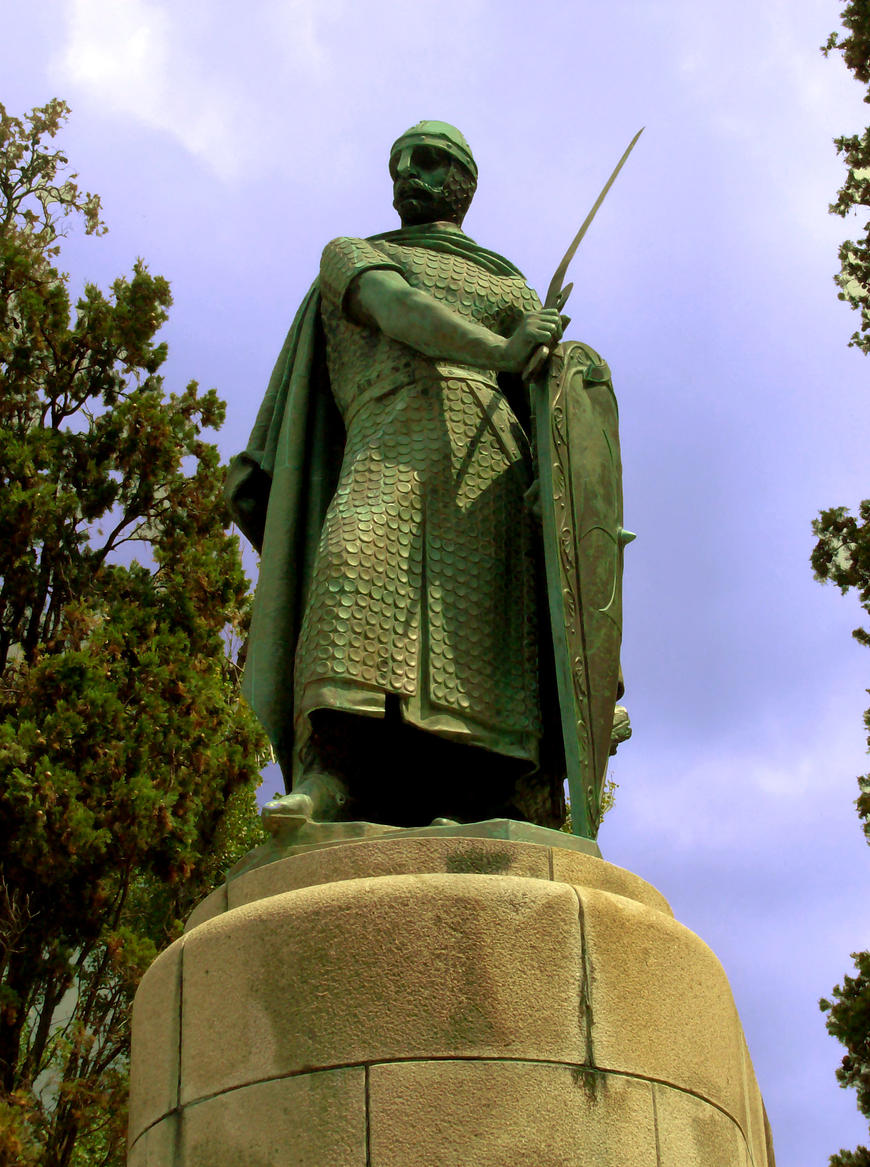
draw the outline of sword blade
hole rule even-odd
[[[548,308],[557,306],[567,269],[597,212],[643,131],[643,126],[632,139],[603,188],[559,265],[550,283],[544,305]],[[560,308],[567,297],[563,297]]]

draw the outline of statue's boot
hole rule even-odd
[[[292,791],[265,804],[261,816],[265,829],[273,834],[296,830],[308,822],[329,822],[339,820],[349,797],[347,787],[338,777],[324,772],[309,772]]]

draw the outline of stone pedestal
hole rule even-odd
[[[135,1002],[130,1111],[130,1167],[619,1167],[774,1167],[763,1105],[725,973],[705,943],[676,921],[661,894],[633,874],[560,843],[565,837],[548,831],[554,846],[502,838],[434,836],[375,838],[292,854],[238,874],[199,906],[184,936],[161,955],[144,977]]]

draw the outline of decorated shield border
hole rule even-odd
[[[533,392],[548,601],[574,834],[595,839],[600,821],[601,792],[606,775],[613,713],[617,694],[622,623],[621,608],[622,547],[628,537],[622,527],[622,494],[617,409],[608,369],[587,346],[575,342],[559,345],[550,362],[547,376],[534,385]]]

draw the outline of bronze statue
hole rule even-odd
[[[479,246],[460,230],[477,182],[477,167],[464,136],[444,122],[421,122],[396,140],[389,157],[401,228],[369,239],[338,238],[324,248],[320,273],[291,326],[245,453],[232,461],[227,491],[232,513],[263,556],[246,661],[245,692],[273,741],[289,793],[266,805],[263,820],[272,832],[303,821],[366,819],[402,827],[507,816],[559,827],[564,816],[565,748],[549,613],[564,588],[555,580],[547,603],[528,385],[521,378],[540,350],[548,354],[562,335],[561,305],[544,307],[511,262]],[[597,387],[610,384],[606,365],[584,345],[558,350],[581,382],[590,368]],[[612,711],[617,694],[618,635],[603,704]]]

